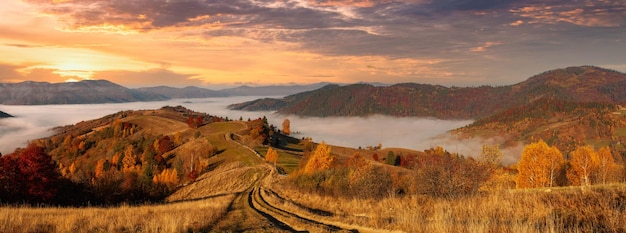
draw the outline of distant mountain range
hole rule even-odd
[[[78,104],[101,103],[112,103],[144,101],[166,100],[166,96],[141,92],[123,87],[114,83],[104,80],[86,80],[79,82],[56,83],[38,82],[6,83],[0,85],[0,104],[17,105],[33,105],[56,104]]]
[[[130,89],[105,80],[85,80],[80,82],[58,83],[36,82],[29,81],[18,83],[0,83],[0,104],[13,105],[34,105],[57,104],[81,104],[104,103],[136,102],[139,101],[155,101],[179,98],[202,98],[236,96],[283,96],[316,89],[328,84],[329,83],[322,83],[307,85],[263,86],[257,87],[243,86],[234,88],[219,90],[213,90],[191,86],[182,88],[162,86]]]
[[[292,85],[280,86],[276,85],[268,86],[253,87],[249,86],[242,86],[234,88],[224,89],[220,91],[230,96],[284,96],[318,89],[331,83],[314,83],[316,84],[304,85]]]
[[[408,83],[385,86],[375,86],[367,84],[356,84],[344,86],[334,85],[328,85],[320,89],[288,96],[281,99],[262,99],[231,105],[230,109],[254,111],[260,111],[275,110],[279,113],[321,117],[336,116],[364,116],[376,114],[399,116],[434,117],[442,119],[476,119],[484,117],[542,99],[551,99],[572,102],[596,102],[616,104],[626,104],[626,74],[606,69],[590,66],[580,66],[548,71],[532,77],[525,81],[514,85],[495,87],[488,86],[474,87],[447,87],[435,85]]]
[[[168,98],[199,98],[220,97],[224,97],[229,95],[224,92],[191,86],[183,88],[178,88],[163,86],[159,86],[157,87],[153,87],[139,88],[135,90],[141,93],[155,95],[162,95]]]

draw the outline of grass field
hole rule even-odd
[[[279,157],[278,161],[276,165],[281,168],[288,174],[289,174],[296,170],[298,167],[299,162],[301,158],[301,156],[289,153],[279,150],[277,150],[279,155]],[[267,154],[268,147],[257,147],[256,146],[255,151],[263,156]]]
[[[58,233],[72,232],[76,233],[91,232],[180,232],[199,232],[208,227],[227,211],[228,206],[233,198],[232,194],[219,197],[195,201],[160,205],[134,206],[125,206],[106,208],[43,208],[21,207],[0,207],[0,232],[43,232]]]
[[[595,186],[582,189],[578,187],[565,187],[553,189],[507,190],[485,193],[475,196],[451,200],[434,198],[416,195],[383,198],[379,200],[367,199],[346,199],[299,192],[285,187],[273,188],[279,195],[307,207],[329,212],[332,216],[314,216],[332,221],[338,221],[381,229],[396,230],[407,232],[622,232],[626,231],[626,184]],[[285,201],[275,201],[275,204],[294,212],[308,214],[298,206]]]

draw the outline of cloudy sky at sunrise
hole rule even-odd
[[[19,82],[27,80],[54,82],[87,79],[105,79],[130,87],[154,86],[158,85],[224,87],[244,84],[255,85],[328,82],[351,83],[362,81],[391,83],[412,82],[462,86],[514,84],[542,71],[576,65],[594,65],[626,72],[626,2],[622,0],[311,0],[1,0],[0,8],[0,82]]]

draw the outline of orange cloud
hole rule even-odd
[[[475,47],[470,49],[470,52],[484,52],[489,48],[493,46],[499,45],[502,43],[498,42],[485,42],[483,45]]]

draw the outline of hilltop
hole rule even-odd
[[[474,87],[446,87],[438,85],[418,84],[412,83],[398,84],[386,87],[358,84],[344,86],[334,85],[328,85],[317,90],[296,94],[280,99],[266,99],[247,102],[230,106],[231,109],[252,111],[263,110],[275,110],[279,113],[321,117],[334,116],[364,116],[378,114],[396,116],[434,117],[442,119],[477,119],[546,98],[562,101],[579,102],[598,102],[616,104],[626,104],[626,74],[601,68],[589,66],[582,66],[548,71],[532,77],[525,81],[514,85],[495,87],[488,86]]]

